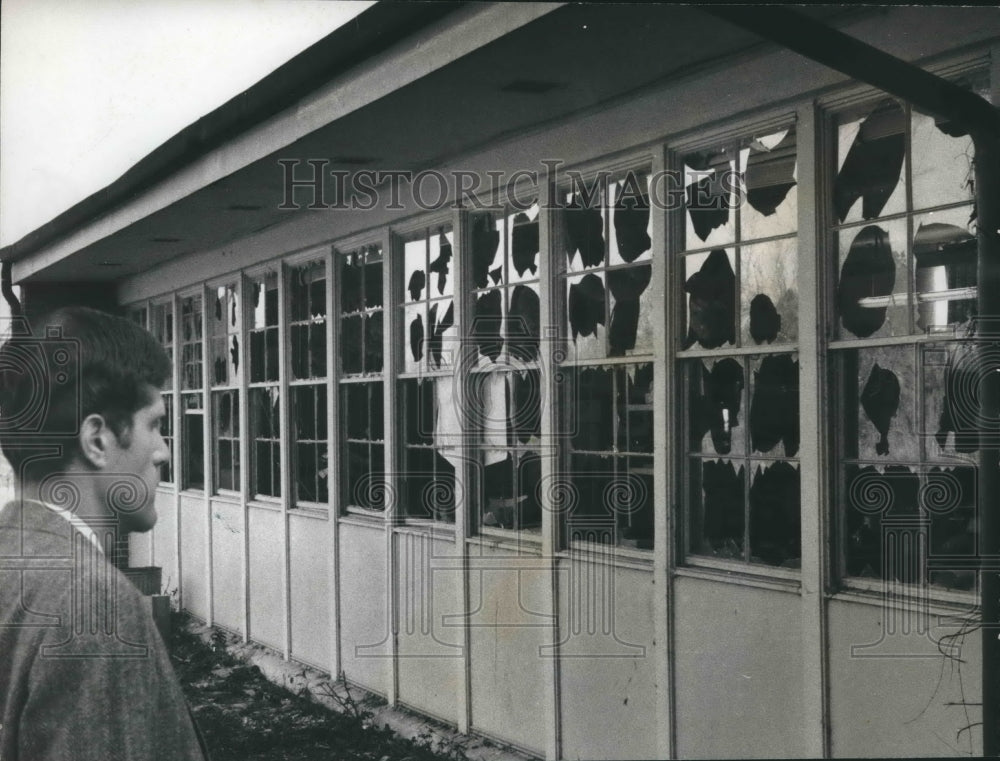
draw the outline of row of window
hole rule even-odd
[[[537,202],[464,214],[461,261],[451,225],[433,225],[403,236],[389,256],[378,243],[333,253],[332,285],[325,259],[287,266],[133,311],[178,362],[179,389],[167,389],[166,441],[181,448],[181,488],[205,489],[204,446],[211,447],[213,492],[247,490],[258,498],[287,496],[291,505],[336,503],[343,510],[375,514],[392,492],[405,518],[453,522],[457,482],[471,490],[475,531],[539,532],[545,502],[558,512],[564,542],[586,540],[645,550],[654,545],[654,479],[676,466],[679,477],[684,556],[796,569],[800,556],[799,409],[799,398],[798,173],[796,129],[789,125],[683,153],[684,207],[668,224],[684,226],[670,241],[654,239],[649,205],[656,181],[649,163],[555,189],[559,207],[545,212]],[[976,302],[976,246],[970,137],[888,98],[845,111],[832,120],[832,150],[824,156],[827,288],[819,303],[830,327],[827,345],[837,541],[841,574],[970,589],[975,577],[947,559],[976,552],[975,454],[979,448],[966,394]],[[653,451],[654,430],[665,422],[653,396],[654,359],[664,356],[677,373],[682,429],[674,464]],[[681,320],[667,325],[666,342],[653,340],[663,313],[650,288],[654,259],[675,256]],[[555,392],[558,482],[542,486],[541,401]],[[558,344],[556,378],[542,377],[541,341]],[[540,303],[547,293],[561,315],[554,334],[542,325]],[[333,381],[341,431],[331,440],[326,382]],[[898,549],[913,546],[936,562],[912,564]],[[388,446],[396,447],[399,475],[385,477]],[[282,483],[282,441],[288,436],[289,483]],[[540,251],[540,224],[550,224],[551,251]],[[342,491],[329,493],[331,450]],[[399,441],[386,441],[386,415],[394,419]],[[552,263],[551,281],[540,279],[540,256]],[[172,405],[180,405],[181,431],[173,431]]]

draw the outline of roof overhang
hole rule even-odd
[[[278,161],[324,160],[326,170],[421,170],[545,124],[550,124],[704,68],[722,65],[760,47],[775,47],[752,31],[715,18],[696,6],[520,3],[501,4],[379,3],[251,88],[168,141],[120,179],[1,252],[1,259],[13,261],[14,281],[119,280],[188,254],[212,249],[286,222],[294,212],[280,209],[285,171]],[[838,6],[812,6],[807,13],[832,25],[883,12],[878,9],[853,10]],[[991,33],[1000,33],[1000,14]]]

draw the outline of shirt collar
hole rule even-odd
[[[75,529],[91,542],[103,556],[104,550],[98,535],[90,525],[80,517],[74,513],[57,507],[41,500],[24,500],[33,502],[42,505],[69,522]]]

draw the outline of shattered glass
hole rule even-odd
[[[841,336],[862,338],[906,335],[910,332],[908,286],[909,281],[906,248],[906,222],[897,220],[838,232],[840,255],[836,299]]]
[[[744,346],[789,343],[796,343],[798,334],[798,296],[797,273],[798,252],[795,239],[784,239],[761,244],[746,246],[741,249],[741,339]]]
[[[842,121],[838,129],[837,173],[833,191],[834,214],[839,221],[847,223],[869,220],[905,211],[906,193],[904,171],[906,119],[903,109],[897,101],[887,99],[863,116]]]

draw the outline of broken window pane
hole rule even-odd
[[[497,288],[478,294],[474,306],[471,334],[480,356],[486,358],[495,363],[502,353],[504,341],[502,337],[503,309],[503,291]]]
[[[421,236],[415,239],[407,241],[404,245],[404,273],[405,301],[413,302],[427,298],[428,294],[426,290],[427,282],[427,242],[425,237]]]
[[[751,360],[752,372],[750,394],[749,425],[752,451],[765,453],[781,457],[793,457],[798,453],[799,439],[799,364],[794,354],[777,354]]]
[[[622,356],[633,353],[648,354],[653,352],[652,298],[648,288],[651,277],[651,266],[646,265],[610,270],[606,274],[610,298],[609,309],[611,317],[608,332],[608,356]]]
[[[526,371],[507,373],[510,414],[508,420],[508,445],[527,444],[540,436],[541,410],[541,396],[540,373],[535,369]]]
[[[251,436],[254,443],[254,465],[252,494],[276,497],[280,497],[280,398],[279,389],[272,387],[250,389]]]
[[[405,418],[404,442],[409,445],[432,445],[435,428],[434,385],[431,381],[415,379],[409,379],[402,382]]]
[[[316,378],[325,376],[327,359],[326,354],[326,322],[314,323],[309,326],[309,340],[308,353],[310,360],[308,371],[310,377]]]
[[[452,300],[432,302],[427,312],[427,337],[425,342],[428,368],[434,370],[450,367],[454,360],[454,352],[457,347],[456,339],[458,334],[455,325],[454,304]]]
[[[836,296],[842,336],[862,338],[905,335],[909,333],[908,272],[906,253],[906,222],[900,220],[841,231],[838,235],[840,252],[839,277]]]
[[[953,589],[970,590],[975,588],[976,572],[971,570],[961,570],[959,564],[963,561],[967,563],[977,555],[977,474],[974,468],[942,468],[934,467],[927,472],[925,486],[921,494],[921,505],[930,518],[930,554],[938,569],[929,571],[929,580],[932,585]]]
[[[740,189],[740,183],[735,164],[735,157],[731,149],[724,148],[693,153],[684,157],[686,226],[684,248],[688,250],[729,244],[735,240],[735,211],[738,200],[737,193]]]
[[[846,351],[842,352],[844,404],[843,436],[846,457],[880,461],[904,461],[919,462],[921,455],[920,427],[917,417],[916,381],[917,377],[913,346],[887,346]]]
[[[421,368],[425,352],[426,331],[425,308],[423,304],[416,304],[404,306],[404,340],[405,348],[403,352],[404,360],[404,371],[409,373],[416,372]]]
[[[239,460],[240,456],[239,409],[239,392],[234,390],[212,392],[213,410],[213,422],[215,453],[215,488],[234,491],[241,489]]]
[[[316,387],[312,386],[294,386],[292,390],[293,413],[296,427],[295,426],[296,439],[316,440],[317,436],[317,428]]]
[[[843,120],[838,129],[838,171],[833,192],[834,211],[838,220],[845,222],[868,220],[905,211],[905,181],[902,171],[904,162],[906,121],[904,112],[899,103],[893,100],[885,100],[869,113],[857,118]]]
[[[161,481],[167,483],[173,483],[174,479],[174,421],[173,417],[174,403],[173,393],[165,393],[161,395],[163,401],[165,413],[161,421],[161,433],[170,455],[161,465]]]
[[[981,366],[975,346],[972,342],[952,342],[954,343],[926,344],[920,348],[920,366],[923,376],[922,396],[924,425],[923,431],[927,457],[954,462],[957,458],[973,462],[980,447],[979,425],[982,414],[977,389],[982,376]]]
[[[637,549],[654,549],[653,482],[653,459],[645,457],[630,457],[626,460],[620,458],[619,462],[627,462],[626,469],[620,473],[610,497],[611,504],[617,518],[619,542],[622,546],[633,547]]]
[[[977,313],[977,289],[978,245],[974,224],[971,220],[972,208],[967,206],[916,216],[914,220],[913,254],[916,279],[916,317],[918,329],[927,331],[965,324]]]
[[[690,498],[692,502],[690,534],[690,550],[695,554],[744,560],[744,548],[746,487],[745,482],[745,465],[741,462],[726,460],[692,459],[691,464]]]
[[[689,428],[689,447],[691,452],[743,455],[746,451],[746,437],[744,421],[746,407],[744,389],[747,382],[742,361],[734,357],[715,360],[695,361],[688,364],[689,387],[687,397]]]
[[[238,346],[239,320],[239,304],[235,284],[218,287],[212,297],[213,307],[210,314],[211,377],[213,385],[230,385],[238,382],[239,355]]]
[[[383,293],[382,254],[380,245],[367,246],[364,273],[364,285],[365,305],[367,309],[380,308],[383,304]]]
[[[183,489],[205,489],[204,466],[204,417],[202,411],[186,409],[182,416],[182,438],[183,448],[182,460]],[[191,395],[185,395],[185,401],[191,400]]]
[[[649,205],[649,175],[643,172],[629,172],[622,179],[609,183],[608,198],[613,200],[612,233],[609,237],[609,263],[613,265],[651,259],[652,227]]]
[[[382,357],[383,353],[383,323],[382,312],[370,312],[365,318],[365,361],[364,366],[365,372],[371,373],[380,372],[383,367]]]
[[[291,286],[291,299],[290,310],[293,316],[290,327],[290,344],[292,379],[320,378],[326,376],[326,320],[326,294],[325,263],[314,262],[290,269],[288,279]],[[347,279],[351,279],[358,273],[353,269],[346,267]],[[295,304],[297,298],[302,302]]]
[[[292,377],[296,379],[308,378],[309,344],[309,325],[301,325],[291,324],[289,337],[291,353]]]
[[[503,232],[504,221],[502,217],[497,219],[492,212],[486,211],[472,215],[471,221],[471,259],[473,287],[477,289],[487,288],[490,284],[495,285],[503,281],[503,249],[500,244]],[[495,278],[491,279],[490,272],[495,273]]]
[[[974,197],[973,145],[970,135],[951,136],[941,128],[949,125],[938,125],[934,118],[912,111],[911,116],[912,175],[913,207],[918,209],[964,201],[972,201]]]
[[[540,300],[536,283],[528,285],[517,285],[512,290],[509,311],[506,324],[506,335],[509,353],[512,358],[525,361],[537,361],[540,332]]]
[[[482,452],[481,502],[482,508],[482,525],[486,527],[496,527],[510,529],[516,528],[516,518],[519,502],[514,493],[514,466],[511,454],[500,451],[487,451]]]
[[[369,422],[369,383],[351,383],[344,385],[342,390],[345,401],[343,412],[345,420],[347,438],[353,440],[366,440],[370,437]]]
[[[295,426],[293,431],[294,451],[293,467],[297,501],[325,502],[327,498],[327,434],[326,389],[323,384],[292,386],[291,413]]]
[[[455,465],[444,454],[451,454],[447,450],[443,453],[431,448],[405,448],[404,453],[403,492],[405,514],[409,517],[431,519],[444,522],[454,522],[455,476]]]
[[[751,562],[763,563],[774,566],[796,568],[800,567],[800,470],[797,464],[783,461],[756,461],[751,463],[751,485],[749,495],[749,529]]]
[[[740,156],[741,171],[745,179],[745,202],[740,209],[742,240],[750,240],[792,233],[797,229],[796,129],[792,127],[773,134],[761,136],[751,140]]]
[[[749,246],[741,249],[741,328],[743,345],[782,343],[794,343],[797,339],[798,300],[797,267],[798,254],[796,240],[792,238]]]
[[[181,351],[182,370],[181,374],[182,390],[194,390],[201,389],[203,384],[202,369],[202,348],[201,344],[202,324],[202,300],[200,296],[194,296],[181,299],[181,326],[182,330]]]
[[[575,451],[582,452],[606,451],[611,450],[614,439],[614,395],[613,376],[614,370],[610,368],[593,367],[567,369],[567,375],[571,376],[575,395],[568,412],[567,430],[572,432],[572,446]]]
[[[340,349],[342,366],[342,373],[347,374],[357,374],[363,371],[363,336],[364,320],[363,315],[355,315],[341,318],[341,345]]]
[[[631,365],[617,370],[617,448],[619,452],[653,453],[653,367],[651,363],[638,365]]]
[[[517,282],[538,278],[539,228],[538,224],[539,206],[536,201],[526,210],[517,212],[507,217],[508,243],[509,260],[507,267],[507,282]]]
[[[559,214],[565,251],[567,255],[567,271],[579,271],[604,264],[606,251],[604,233],[606,228],[603,210],[601,184],[599,179],[594,179],[591,193],[589,183],[585,192],[569,192],[564,194],[564,205]]]
[[[446,228],[442,227],[430,233],[428,243],[428,287],[430,288],[429,297],[451,296],[453,292],[452,262],[453,250],[453,233]]]
[[[173,311],[172,304],[155,304],[152,309],[152,317],[151,332],[157,340],[164,348],[173,368],[175,360],[173,346]],[[173,372],[167,376],[163,386],[164,392],[173,389]]]
[[[606,356],[604,331],[599,330],[599,326],[605,327],[608,321],[606,314],[607,307],[603,274],[588,273],[584,275],[567,278],[566,283],[567,290],[568,336],[572,339],[571,356],[580,359],[598,359]]]
[[[687,308],[685,322],[682,328],[682,349],[691,348],[697,342],[702,348],[715,349],[727,344],[735,344],[736,334],[736,292],[735,259],[733,254],[722,249],[717,249],[707,254],[697,254],[684,257],[684,289]]]
[[[507,445],[507,429],[510,416],[507,401],[505,378],[506,373],[492,372],[478,372],[470,375],[466,387],[466,399],[465,403],[468,426],[477,433],[480,447],[501,449]]]

